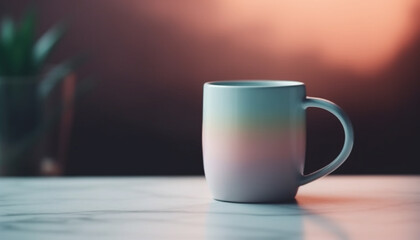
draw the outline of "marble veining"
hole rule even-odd
[[[212,200],[203,177],[170,177],[94,178],[0,178],[0,239],[4,240],[47,239],[228,239],[420,239],[420,176],[330,176],[300,188],[295,202],[284,204],[239,204],[220,202]]]

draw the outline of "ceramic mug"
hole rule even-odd
[[[279,81],[260,80],[256,81],[227,81],[209,82],[204,84],[202,138],[204,167],[206,179],[213,196],[217,200],[236,202],[279,202],[293,200],[297,192],[299,186],[306,184],[326,175],[338,168],[349,157],[353,144],[353,131],[351,122],[343,110],[333,103],[324,99],[307,97],[304,83],[294,81]],[[325,109],[337,117],[343,126],[345,135],[344,145],[340,153],[333,161],[323,168],[308,175],[303,175],[305,158],[306,130],[306,119],[305,108],[314,107]]]

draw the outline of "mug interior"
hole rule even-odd
[[[289,87],[300,86],[304,85],[304,83],[296,81],[282,80],[233,80],[231,81],[220,81],[210,82],[206,83],[207,85],[221,87],[240,87],[249,88],[268,87]]]

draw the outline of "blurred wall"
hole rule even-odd
[[[355,130],[355,146],[352,155],[336,173],[357,174],[419,174],[420,101],[419,83],[420,73],[420,2],[413,0],[368,1],[358,0],[285,1],[267,0],[209,1],[101,0],[53,1],[34,1],[40,12],[41,32],[62,18],[71,21],[71,30],[51,60],[55,62],[79,52],[87,52],[92,57],[79,74],[83,76],[93,74],[101,83],[77,105],[68,161],[65,174],[72,175],[202,174],[201,131],[202,84],[207,81],[230,79],[291,79],[306,82],[308,95],[325,98],[337,103],[351,116]],[[338,153],[342,145],[343,133],[337,120],[326,112],[310,109],[308,113],[307,171],[312,171],[331,161]],[[0,14],[20,15],[29,1],[18,0],[8,1],[0,0]]]

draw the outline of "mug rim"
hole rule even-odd
[[[282,88],[293,87],[304,86],[304,83],[302,82],[290,80],[222,80],[220,81],[213,81],[207,82],[203,85],[206,86],[217,87],[224,88]]]

